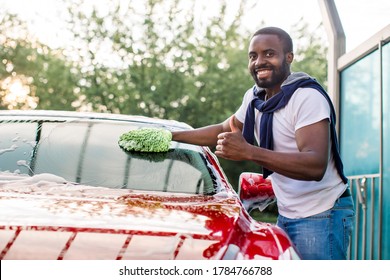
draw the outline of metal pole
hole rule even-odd
[[[375,178],[371,178],[370,183],[370,251],[369,260],[373,260],[374,252],[374,243],[375,229],[374,231],[375,223],[375,217],[374,213],[375,209]]]
[[[380,173],[379,180],[379,189],[380,193],[379,200],[379,206],[378,204],[379,212],[378,214],[379,218],[379,222],[378,243],[378,251],[379,259],[383,258],[382,257],[382,205],[383,201],[382,198],[383,176],[383,151],[384,153],[383,146],[384,137],[383,128],[384,124],[383,117],[384,119],[383,97],[384,93],[383,88],[383,49],[382,47],[384,42],[381,40],[378,45],[379,57],[379,77],[380,99],[380,127],[379,125],[380,133],[380,154],[379,175]]]
[[[357,203],[357,205],[355,205],[355,213],[356,217],[355,222],[355,226],[354,245],[353,247],[354,251],[354,260],[357,260],[359,255],[359,246],[358,248],[359,243],[360,233],[359,221],[358,217],[360,217],[360,200],[358,199],[359,187],[357,181],[357,179],[351,179],[351,189],[355,190],[354,189],[354,185],[356,188],[356,194],[354,197],[354,201],[358,202]]]
[[[338,66],[338,59],[345,53],[346,47],[346,39],[345,35],[340,18],[338,14],[336,6],[333,0],[318,0],[322,14],[324,26],[327,32],[329,42],[328,57],[328,92],[333,102],[336,113],[337,118],[339,119],[339,110],[340,84],[340,80]],[[339,131],[339,121],[336,125],[336,130]]]

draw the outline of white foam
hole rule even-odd
[[[18,145],[14,144],[9,148],[4,149],[0,149],[0,155],[4,153],[9,152],[15,151],[18,147]]]

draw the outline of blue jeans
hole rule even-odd
[[[291,219],[278,215],[277,225],[286,232],[296,247],[303,260],[343,260],[347,259],[348,248],[354,224],[355,214],[353,201],[351,196],[337,199],[333,208],[321,213],[309,217],[298,219]]]

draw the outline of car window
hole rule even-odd
[[[21,123],[1,122],[0,131],[0,170],[4,170],[8,171],[11,170],[15,172],[29,173],[28,163],[30,160],[33,153],[33,150],[36,144],[36,134],[38,123]],[[18,128],[16,130],[15,124]]]
[[[69,181],[77,183],[103,187],[190,193],[198,194],[214,194],[216,189],[214,174],[199,147],[172,141],[170,150],[165,153],[132,153],[122,150],[117,143],[120,135],[132,129],[136,129],[147,124],[113,121],[93,120],[74,120],[63,122],[49,121],[9,122],[0,122],[1,139],[0,144],[0,171],[6,171],[32,175],[34,174],[49,173],[60,176]]]

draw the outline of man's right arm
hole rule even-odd
[[[202,146],[206,146],[213,147],[217,145],[218,135],[223,132],[229,132],[231,131],[229,123],[230,117],[221,123],[207,126],[191,130],[180,131],[176,131],[172,132],[172,140],[179,142],[182,142]]]

